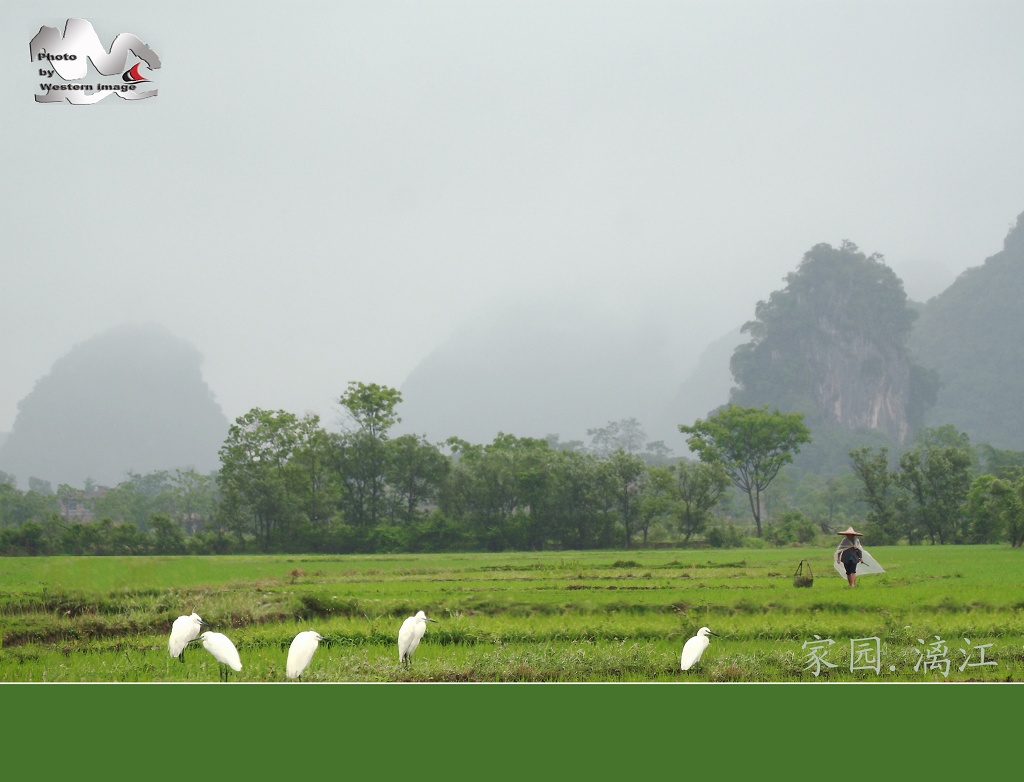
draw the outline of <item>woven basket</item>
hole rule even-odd
[[[809,562],[805,560],[801,560],[795,572],[793,580],[794,586],[800,588],[811,587],[813,583],[813,576]]]

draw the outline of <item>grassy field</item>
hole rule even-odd
[[[183,663],[168,656],[167,639],[173,618],[193,610],[236,643],[244,667],[231,681],[282,682],[288,645],[297,632],[313,628],[325,636],[301,682],[1024,682],[1024,553],[1001,546],[870,548],[887,573],[861,578],[854,590],[831,567],[832,549],[758,549],[419,555],[115,558],[0,558],[0,682],[218,682],[218,664],[198,643],[189,646]],[[398,663],[396,637],[402,619],[420,609],[435,618],[408,668]],[[704,624],[718,635],[695,668],[681,673],[678,660],[683,642]],[[792,577],[801,558],[809,561],[816,577],[811,588],[795,588]]]

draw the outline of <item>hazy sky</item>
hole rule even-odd
[[[746,319],[815,243],[851,240],[867,253],[882,252],[915,299],[927,298],[1001,248],[1004,235],[1024,206],[1024,2],[928,1],[585,2],[478,0],[463,2],[13,2],[0,2],[0,188],[0,432],[11,429],[19,400],[72,346],[113,326],[142,320],[161,323],[202,351],[205,377],[230,419],[255,406],[329,415],[349,379],[400,386],[410,372],[454,331],[484,314],[527,299],[570,312],[604,311],[621,320],[657,316],[692,346],[692,355]],[[90,20],[106,47],[120,31],[135,33],[161,56],[157,97],[138,102],[109,97],[92,106],[35,104],[40,80],[28,43],[42,25],[62,27],[69,15]]]

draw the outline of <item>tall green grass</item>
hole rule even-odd
[[[0,682],[218,682],[217,663],[198,643],[189,647],[183,663],[168,657],[166,639],[175,616],[194,610],[237,644],[244,666],[232,681],[283,682],[287,646],[298,631],[313,628],[326,637],[302,679],[307,682],[409,681],[628,681],[633,682],[1018,681],[1024,679],[1024,553],[999,546],[871,548],[887,573],[860,578],[854,590],[831,568],[832,549],[761,549],[422,555],[93,558],[7,558],[0,560]],[[402,619],[422,608],[440,623],[431,624],[409,668],[399,665],[395,642]],[[718,634],[698,665],[684,674],[677,667],[683,642],[704,624]],[[851,669],[851,641],[878,638],[879,669]],[[810,588],[795,588],[792,575],[801,559],[809,559],[816,579]],[[814,666],[814,645],[828,650],[824,662]]]

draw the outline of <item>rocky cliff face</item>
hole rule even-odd
[[[825,244],[815,246],[805,256],[797,271],[787,276],[787,286],[756,306],[757,319],[743,326],[753,339],[735,351],[731,366],[738,385],[731,391],[732,402],[744,405],[770,405],[786,412],[804,412],[808,425],[832,427],[852,432],[865,431],[880,432],[901,444],[908,438],[920,417],[916,409],[929,399],[929,388],[915,389],[915,384],[927,384],[928,374],[916,371],[906,345],[916,313],[909,307],[900,281],[876,254],[867,258],[850,242],[837,249]]]
[[[906,355],[888,347],[881,347],[856,334],[829,340],[822,340],[808,347],[808,360],[819,368],[817,381],[814,385],[814,395],[818,416],[826,423],[851,431],[866,429],[883,432],[902,444],[910,432],[908,412],[910,401],[910,362]]]

